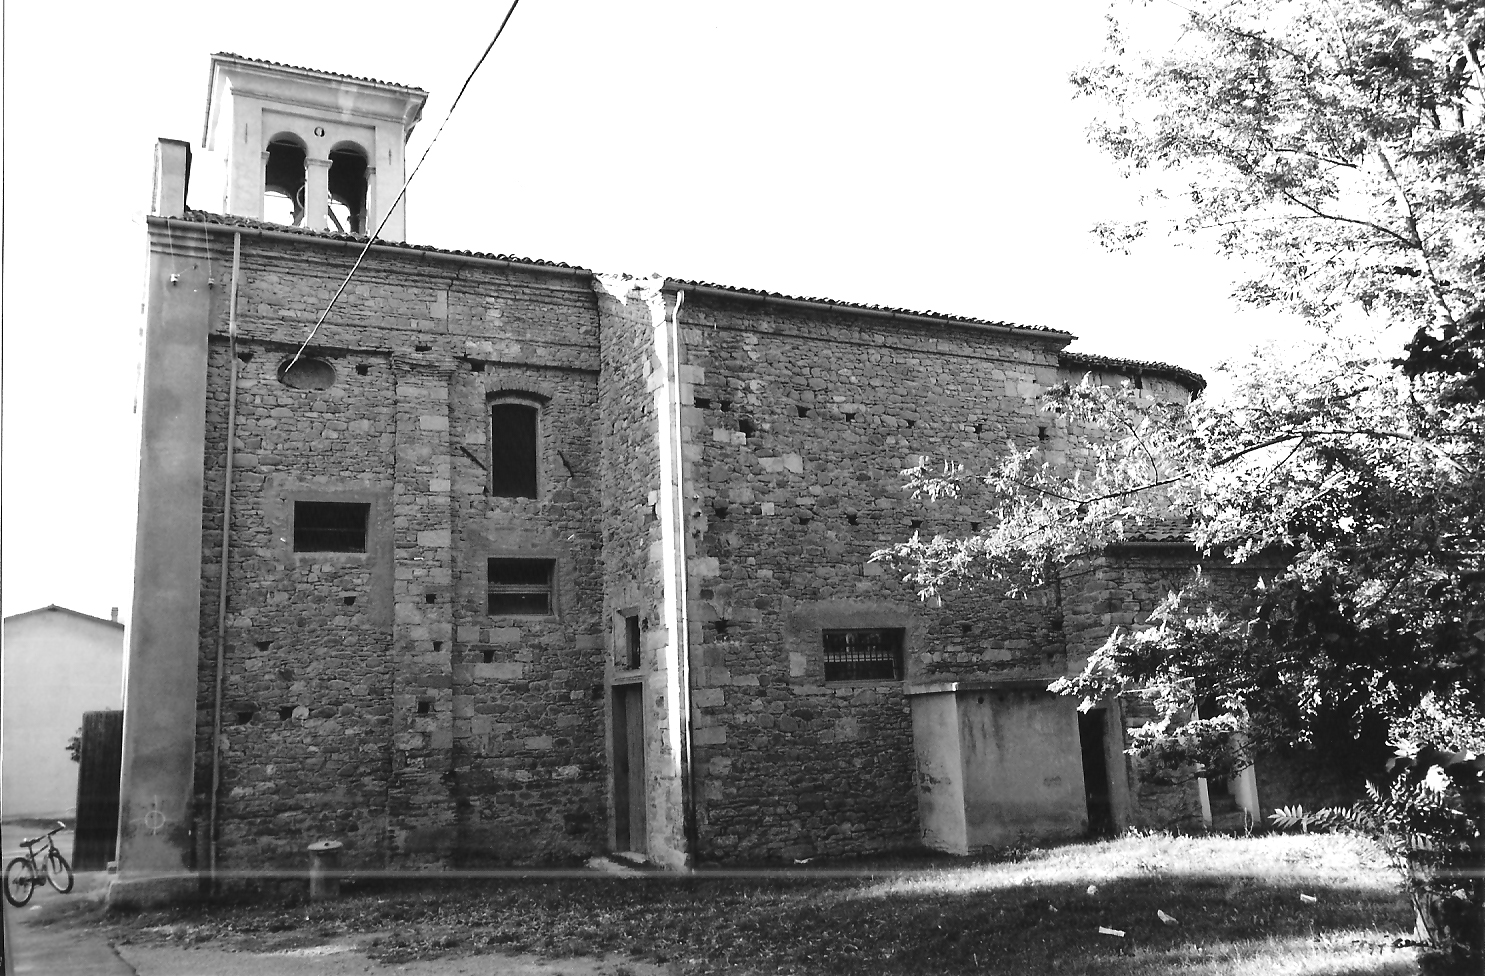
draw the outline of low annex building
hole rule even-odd
[[[925,455],[985,463],[1008,442],[1039,443],[1051,458],[1071,449],[1070,433],[1038,408],[1041,391],[1093,371],[1157,397],[1189,398],[1203,381],[1181,368],[1068,353],[1069,332],[787,296],[698,282],[602,275],[564,264],[407,245],[395,215],[303,355],[295,354],[403,182],[402,149],[427,96],[414,88],[216,54],[205,141],[227,152],[229,179],[221,215],[186,209],[190,146],[160,141],[149,240],[140,514],[128,685],[117,901],[167,897],[190,872],[302,865],[309,842],[340,840],[350,866],[478,865],[571,860],[604,851],[635,851],[666,867],[870,853],[925,844],[954,852],[1189,814],[1195,796],[1155,798],[1122,753],[1125,720],[1116,701],[1085,715],[1044,688],[1165,592],[1142,592],[1114,567],[1058,599],[1010,601],[985,592],[927,605],[870,554],[915,532],[975,529],[976,510],[928,510],[904,495],[899,472]]]

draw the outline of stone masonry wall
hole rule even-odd
[[[391,682],[391,517],[385,472],[392,468],[394,382],[386,357],[373,353],[349,353],[329,358],[342,380],[327,391],[293,390],[278,383],[276,370],[287,350],[247,340],[240,343],[231,578],[228,606],[220,803],[225,864],[262,865],[286,854],[289,837],[297,847],[323,836],[341,837],[354,849],[377,850],[387,800]],[[203,815],[209,802],[211,712],[214,696],[216,612],[220,569],[222,460],[225,446],[227,347],[214,341],[210,351],[204,524],[204,583],[198,723],[197,804]],[[369,501],[373,512],[366,554],[293,553],[292,506],[295,498]]]
[[[602,323],[602,370],[601,381],[604,565],[604,614],[608,634],[607,677],[611,689],[639,684],[642,705],[646,853],[658,863],[679,867],[689,858],[684,807],[688,776],[679,701],[684,699],[682,650],[686,645],[681,608],[672,603],[682,553],[675,552],[674,530],[668,534],[662,521],[675,514],[662,494],[662,438],[668,436],[666,419],[676,377],[667,378],[663,344],[673,326],[673,310],[653,280],[617,278],[595,281]],[[622,620],[625,613],[638,615],[641,634],[640,667],[627,668]],[[612,697],[605,718],[610,758],[614,752]],[[671,457],[672,466],[685,460]]]
[[[597,321],[586,275],[375,250],[306,352],[333,365],[337,381],[327,390],[291,389],[278,381],[278,368],[304,338],[355,256],[353,251],[322,241],[287,242],[244,235],[239,301],[239,385],[228,602],[220,834],[223,866],[303,865],[305,843],[330,837],[342,841],[350,864],[569,858],[602,848],[605,776],[599,721],[603,657],[599,614],[597,493],[591,432],[596,407]],[[203,598],[196,789],[198,833],[204,845],[210,796],[211,732],[228,375],[224,313],[214,325],[208,396]],[[537,500],[490,499],[487,494],[489,394],[523,390],[542,400],[542,492]],[[485,559],[520,552],[556,559],[555,615],[540,618],[492,619],[486,612]],[[366,553],[293,553],[294,500],[364,501],[372,511]],[[222,268],[230,268],[230,237],[218,237]]]
[[[461,811],[458,846],[467,861],[496,862],[572,859],[604,848],[607,778],[602,727],[604,674],[598,460],[594,431],[598,415],[596,376],[593,370],[488,362],[481,371],[455,375],[453,426],[477,455],[483,447],[489,397],[524,392],[541,400],[538,499],[500,498],[485,494],[485,474],[468,457],[456,455],[456,631],[454,649],[454,794]],[[551,558],[556,566],[555,613],[550,616],[488,616],[486,560],[491,557]]]
[[[1152,610],[1172,592],[1186,590],[1196,606],[1237,609],[1251,599],[1252,586],[1264,566],[1231,567],[1216,560],[1201,560],[1194,549],[1177,543],[1138,545],[1116,548],[1085,565],[1070,567],[1063,576],[1064,628],[1067,638],[1070,673],[1082,670],[1088,655],[1102,645],[1116,628],[1137,629],[1145,625]],[[1126,768],[1131,791],[1131,826],[1200,828],[1202,816],[1195,786],[1189,779],[1161,773],[1126,755]],[[1153,706],[1134,691],[1121,696],[1120,707],[1126,729],[1158,719]],[[1267,798],[1260,793],[1260,801],[1268,808]]]
[[[713,859],[752,860],[857,854],[918,843],[911,718],[901,681],[824,682],[820,630],[835,627],[901,627],[906,631],[907,680],[1054,677],[1062,672],[1062,639],[1049,608],[969,590],[951,595],[941,607],[925,605],[891,570],[869,561],[873,551],[912,534],[971,530],[980,516],[972,504],[932,507],[907,498],[898,473],[922,456],[982,462],[1009,440],[1035,442],[1042,433],[1036,396],[1056,376],[1055,342],[985,330],[931,326],[688,294],[680,316],[691,363],[705,372],[692,392],[696,443],[696,564],[705,568],[693,598],[702,641],[693,680],[700,856]]]
[[[1167,570],[1105,566],[1055,592],[1013,602],[972,586],[929,605],[871,553],[915,533],[974,532],[982,517],[977,498],[933,505],[907,498],[898,472],[924,456],[982,466],[1012,442],[1066,461],[1072,440],[1036,399],[1054,381],[1062,338],[660,290],[659,281],[598,284],[586,273],[391,250],[374,250],[306,352],[336,370],[328,390],[292,389],[277,378],[354,259],[353,251],[312,237],[300,242],[244,236],[240,286],[232,557],[229,569],[219,830],[223,866],[302,866],[307,842],[340,839],[351,865],[504,863],[577,859],[612,845],[612,687],[642,684],[650,850],[655,859],[746,861],[861,854],[918,844],[912,721],[903,681],[824,682],[821,630],[854,627],[902,628],[907,682],[1051,679],[1164,592]],[[198,839],[209,809],[228,360],[224,301],[210,351],[196,789]],[[490,403],[511,396],[539,406],[538,498],[491,498],[488,487]],[[366,553],[294,553],[294,501],[361,501],[371,511]],[[551,615],[494,617],[487,613],[487,559],[540,558],[554,563]],[[641,668],[622,667],[622,613],[642,621]],[[674,340],[681,360],[671,376],[660,343]],[[679,492],[672,511],[660,478],[667,469]],[[223,269],[230,267],[230,237],[215,238]],[[685,794],[694,786],[695,825],[685,823]]]

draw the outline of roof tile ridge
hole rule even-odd
[[[422,88],[365,76],[360,76],[314,68],[240,55],[234,52],[221,51],[213,53],[212,57],[231,58],[238,61],[266,66],[285,68],[317,75],[379,85],[427,94],[426,90]]]

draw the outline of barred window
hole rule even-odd
[[[365,552],[370,504],[352,502],[294,501],[293,548],[295,552]]]
[[[825,681],[870,680],[900,680],[903,674],[903,629],[862,629],[858,630],[823,630]]]
[[[489,558],[488,563],[488,613],[493,616],[514,615],[549,615],[554,611],[552,598],[554,561],[550,559],[521,559]]]
[[[641,665],[641,648],[642,644],[640,619],[637,613],[624,614],[625,633],[624,644],[624,668],[630,670],[638,669]]]

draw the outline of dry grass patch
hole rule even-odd
[[[386,962],[503,950],[561,956],[625,953],[683,973],[916,974],[963,973],[1170,974],[1285,974],[1375,976],[1418,972],[1413,950],[1400,946],[1412,927],[1408,902],[1374,846],[1359,838],[1335,835],[1194,838],[1153,835],[1025,852],[1009,858],[908,870],[864,863],[844,872],[782,872],[758,877],[704,871],[691,876],[594,876],[446,882],[422,881],[415,891],[392,884],[331,903],[204,905],[107,920],[116,938],[141,942],[308,945],[350,933],[382,933],[371,953]]]

